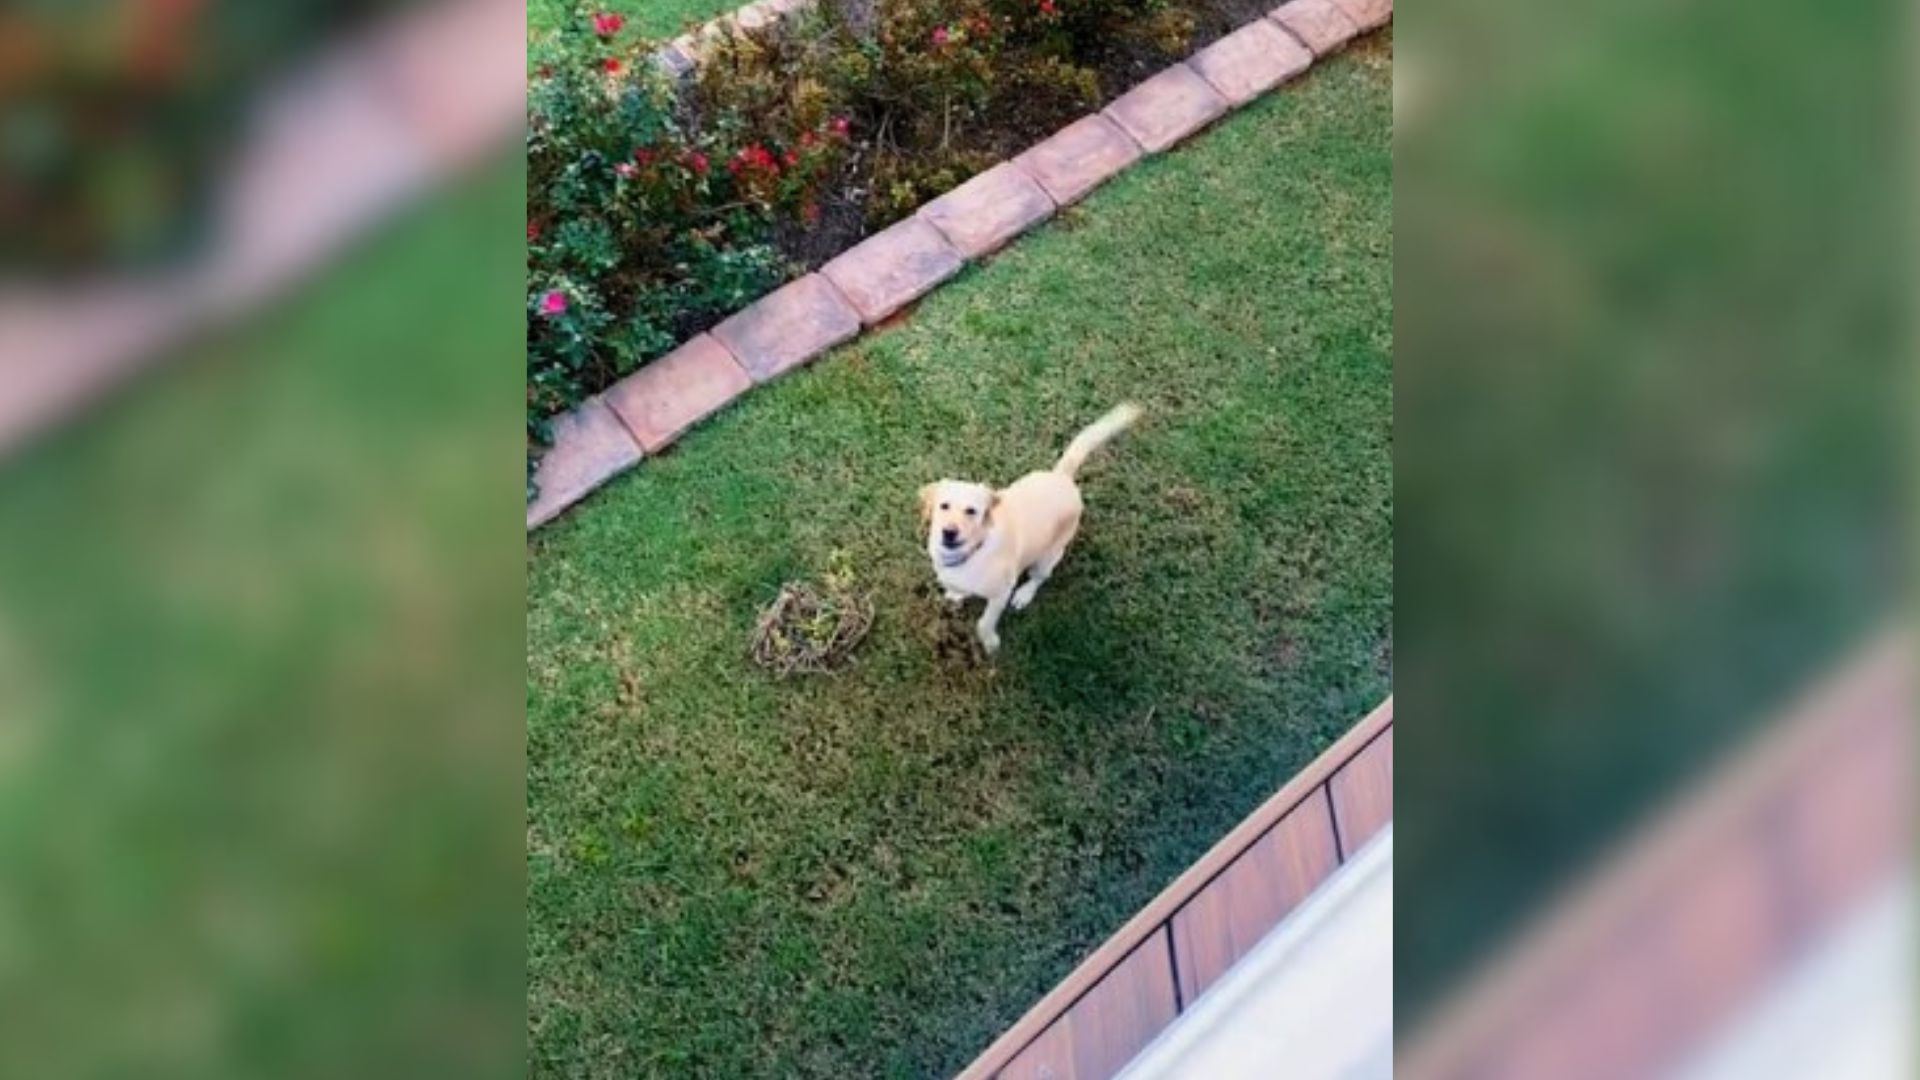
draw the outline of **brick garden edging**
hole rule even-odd
[[[513,0],[450,0],[405,10],[373,22],[297,61],[248,107],[257,127],[235,150],[213,213],[214,236],[204,255],[162,274],[128,275],[84,283],[20,281],[0,287],[0,457],[83,409],[179,345],[272,303],[417,197],[504,148],[525,120],[524,84],[497,75],[525,66],[525,6]]]
[[[991,253],[1148,155],[1164,151],[1306,71],[1318,59],[1391,20],[1393,0],[1290,0],[1267,15],[1147,79],[1096,112],[918,209],[913,216],[868,238],[813,272],[780,288],[554,421],[554,441],[534,472],[539,496],[526,506],[530,532],[755,386],[811,361],[888,318],[960,272],[967,263]],[[761,24],[807,6],[809,0],[763,0],[730,17],[744,26]],[[696,63],[697,35],[682,37],[655,55],[671,69],[685,73]]]

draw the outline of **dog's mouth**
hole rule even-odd
[[[965,562],[973,553],[973,549],[963,544],[949,547],[942,543],[936,543],[934,550],[934,556],[941,566],[949,568],[957,566]]]

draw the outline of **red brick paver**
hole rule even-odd
[[[656,50],[653,55],[653,61],[670,76],[677,79],[690,76],[698,66],[698,59],[696,54],[690,50],[694,48],[691,38],[684,37],[670,42]]]
[[[1142,153],[1138,144],[1123,130],[1103,115],[1096,114],[1082,118],[1015,158],[1015,164],[1033,177],[1057,204],[1063,206],[1075,202],[1100,184],[1137,161]]]
[[[1228,109],[1228,102],[1185,63],[1172,66],[1140,84],[1107,107],[1104,113],[1150,153],[1162,151],[1222,116]]]
[[[821,272],[854,305],[863,321],[872,326],[922,296],[961,269],[964,259],[935,228],[919,218],[909,218],[874,236],[828,263]]]
[[[527,527],[531,529],[549,520],[613,476],[639,463],[643,454],[626,427],[603,401],[592,397],[572,412],[553,418],[554,443],[539,460],[535,475],[538,496],[527,508]]]
[[[858,335],[860,316],[828,281],[815,273],[785,286],[722,322],[712,334],[739,362],[755,382],[765,382]]]
[[[462,6],[433,5],[404,13],[372,47],[380,54],[375,78],[391,98],[391,110],[441,166],[465,166],[490,153],[523,128],[526,90],[524,83],[498,76],[511,65],[524,65],[526,52],[525,4],[509,0],[470,0]]]
[[[650,363],[606,392],[604,397],[647,453],[656,453],[692,425],[719,409],[753,385],[752,379],[728,350],[709,334],[702,334],[668,355]]]
[[[1334,0],[1344,13],[1351,19],[1362,32],[1372,30],[1385,25],[1392,19],[1392,0]]]
[[[1313,62],[1313,54],[1279,26],[1267,20],[1259,20],[1221,39],[1192,58],[1190,65],[1234,106],[1244,105],[1281,83],[1307,69]]]
[[[1271,18],[1306,44],[1316,56],[1323,56],[1340,48],[1358,32],[1357,25],[1331,0],[1291,0],[1271,13]]]
[[[1055,202],[1031,177],[1011,163],[1000,164],[923,207],[918,216],[936,227],[965,258],[977,258],[993,251],[1028,228],[1052,215]]]
[[[764,27],[777,20],[779,15],[767,2],[748,4],[736,10],[731,17],[731,22],[741,30],[751,31]]]

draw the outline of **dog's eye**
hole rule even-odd
[[[941,503],[938,508],[943,511],[946,511],[950,509],[950,504],[946,503]]]
[[[977,510],[971,506],[965,509],[965,514],[970,517],[972,516],[976,516]]]

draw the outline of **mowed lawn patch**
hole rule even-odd
[[[623,15],[631,26],[646,35],[667,38],[677,35],[686,24],[702,22],[744,6],[750,0],[603,0],[593,9]],[[540,32],[558,25],[572,8],[572,0],[528,0],[528,21],[530,31]]]
[[[1149,162],[925,303],[901,324],[753,393],[528,541],[529,1039],[537,1076],[935,1076],[953,1072],[1173,877],[1388,692],[1391,662],[1391,40],[1379,34],[1180,151]],[[1051,462],[1074,432],[1123,399],[1140,401],[1147,416],[1082,472],[1089,510],[1082,538],[1030,610],[1007,615],[999,659],[984,663],[965,642],[979,602],[950,615],[931,580],[914,499],[920,484],[945,476],[1005,481]],[[875,599],[876,623],[848,672],[780,682],[747,660],[756,614],[790,578],[818,579],[848,568]]]

